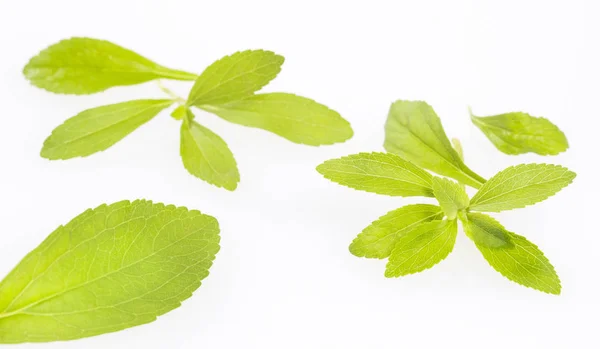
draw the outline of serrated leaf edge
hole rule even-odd
[[[512,239],[513,235],[526,240],[534,246],[541,254],[543,258],[547,261],[551,268],[551,270],[555,275],[558,282],[558,292],[556,293],[550,292],[537,288],[527,285],[525,285],[510,279],[507,277],[488,261],[479,250],[475,245],[482,257],[488,264],[492,268],[505,279],[509,280],[511,282],[520,286],[528,288],[548,294],[556,295],[560,295],[562,288],[562,283],[559,276],[550,260],[546,257],[544,253],[536,244],[525,238],[525,237],[507,230],[510,234]],[[497,249],[502,249],[501,247]]]
[[[428,216],[428,217],[416,222],[411,224],[399,230],[406,230],[405,233],[407,233],[411,231],[420,225],[424,223],[431,222],[427,220],[432,217],[441,217],[438,219],[433,219],[430,221],[441,220],[443,217],[443,213],[440,207],[435,205],[427,204],[410,204],[390,211],[383,215],[382,215],[377,219],[373,221],[366,227],[354,238],[349,247],[350,253],[355,256],[360,258],[371,259],[385,259],[390,257],[378,255],[377,257],[369,257],[365,255],[360,255],[353,253],[351,247],[356,242],[360,239],[360,234],[365,233],[365,230],[374,225],[381,223],[386,216],[392,212],[404,207],[413,206],[417,206],[426,205],[439,208],[439,211],[434,215]],[[393,234],[398,234],[398,230]]]
[[[414,166],[418,168],[429,175],[433,178],[433,175],[432,175],[424,169],[417,165],[411,162],[396,154],[387,152],[361,152],[353,154],[347,155],[337,158],[327,160],[316,166],[316,171],[331,182],[343,187],[348,188],[360,192],[373,194],[378,195],[382,195],[396,197],[402,197],[404,196],[396,195],[384,194],[376,193],[369,191],[359,189],[342,184],[333,180],[330,176],[326,175],[323,171],[323,167],[328,163],[340,160],[350,159],[355,156],[365,155],[380,154],[388,155],[392,156],[397,157],[403,161],[407,162]],[[431,192],[429,196],[421,196],[424,197],[429,197],[433,198],[434,196],[432,188],[429,188]],[[419,183],[418,186],[422,186]]]
[[[554,164],[550,164],[542,163],[543,164],[535,163],[531,163],[527,164],[521,164],[508,167],[497,173],[496,175],[501,172],[505,171],[509,169],[514,169],[527,166],[534,165],[559,168],[564,169],[566,173],[572,173],[573,177],[562,187],[557,191],[549,195],[544,199],[535,203],[531,204],[526,204],[521,206],[517,206],[509,209],[505,209],[498,211],[491,210],[481,211],[475,208],[472,208],[473,200],[479,191],[471,198],[471,204],[468,208],[476,212],[501,212],[508,211],[516,209],[524,208],[528,206],[532,206],[539,203],[544,201],[557,194],[573,182],[577,175],[576,173],[563,166]]]
[[[163,313],[157,315],[148,321],[135,326],[134,327],[144,324],[150,323],[154,321],[160,316],[181,306],[182,302],[190,298],[193,294],[201,285],[203,280],[209,276],[211,268],[218,252],[220,251],[220,228],[218,220],[215,217],[205,214],[198,210],[193,209],[191,210],[184,206],[176,206],[172,204],[155,203],[151,200],[143,199],[137,199],[133,201],[127,200],[123,200],[108,204],[104,203],[94,208],[89,208],[75,216],[72,220],[80,216],[93,211],[111,206],[125,204],[132,205],[138,203],[147,203],[151,205],[157,205],[163,208],[170,208],[168,207],[184,209],[186,212],[193,213],[197,213],[203,216],[213,219],[217,227],[216,235],[217,239],[215,242],[217,249],[214,255],[210,256],[205,261],[209,263],[206,271],[207,275],[203,279],[198,281],[199,285],[192,291],[186,293],[184,298],[177,302],[177,305]],[[0,319],[21,314],[25,310],[33,306],[44,302],[55,297],[57,295],[52,295],[37,301],[26,306],[8,313],[0,313]],[[38,245],[19,261],[15,266],[6,276],[10,275],[14,269],[15,269],[20,265],[21,261],[25,259],[36,252]],[[66,224],[61,224],[54,230],[56,231],[59,229],[64,228]],[[121,331],[122,330],[114,330],[106,333]],[[0,280],[0,285],[3,283],[5,279]],[[23,291],[28,287],[29,283],[27,286],[23,287]],[[49,238],[53,235],[51,234],[46,238]],[[40,245],[46,241],[45,238]]]

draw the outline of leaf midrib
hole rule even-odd
[[[466,173],[463,170],[452,163],[445,157],[436,150],[433,148],[422,139],[408,127],[400,122],[401,121],[397,121],[398,123],[420,142],[435,153],[439,155],[443,160],[460,173],[464,175],[468,178],[472,180],[473,182],[478,183],[481,185],[484,183]],[[428,122],[427,126],[428,124],[429,129],[433,131]],[[401,149],[403,148],[395,146],[398,148]],[[404,152],[406,151],[402,150],[400,150]],[[467,166],[463,164],[465,167]]]
[[[424,171],[422,172],[429,177],[424,178],[419,174],[414,172],[407,167],[400,165],[395,162],[392,163],[372,158],[366,158],[362,157],[355,160],[351,158],[346,160],[348,165],[353,167],[357,169],[361,169],[354,163],[363,161],[366,162],[372,162],[380,165],[389,166],[408,175],[414,179],[418,180],[422,180],[425,182],[418,186],[428,186],[427,188],[431,189],[431,184],[432,176],[428,173]],[[363,170],[366,176],[372,175]],[[404,180],[409,183],[417,184],[408,180]],[[408,161],[403,159],[399,157],[402,161],[406,161],[408,164]]]
[[[475,203],[471,203],[471,207],[475,208],[476,207],[486,203],[492,200],[512,193],[516,191],[522,190],[528,187],[539,185],[553,184],[553,182],[567,180],[563,176],[568,170],[564,168],[564,172],[559,177],[549,180],[541,182],[538,182],[534,184],[528,184],[506,191],[501,192],[501,193],[491,197],[487,198],[481,202],[481,200]],[[503,184],[508,180],[505,180],[500,182],[492,188],[490,189],[489,193],[494,190],[499,186]],[[518,175],[522,175],[524,173],[520,173],[512,176],[509,178],[511,179]],[[531,171],[537,170],[535,167]],[[505,200],[500,202],[506,202]],[[547,174],[551,175],[552,173]]]
[[[142,64],[138,66],[143,69],[136,70],[130,69],[117,69],[110,67],[106,67],[90,64],[71,64],[64,66],[50,64],[46,63],[42,64],[37,63],[27,64],[27,68],[44,69],[69,69],[69,68],[93,71],[102,73],[127,74],[137,75],[150,74],[161,77],[176,79],[193,80],[197,78],[197,74],[190,73],[180,70],[172,69],[155,64],[155,67],[149,67]],[[133,69],[133,66],[129,67]]]
[[[512,264],[516,266],[520,269],[523,269],[537,280],[548,286],[550,290],[555,290],[556,287],[546,282],[546,281],[530,271],[529,269],[522,266],[522,263],[518,262],[517,259],[507,252],[509,250],[500,250],[503,254],[513,260],[514,264]],[[543,265],[549,264],[549,260],[545,260],[527,250],[524,246],[518,243],[514,243],[515,247],[527,253],[532,256],[535,260],[539,261]],[[511,268],[507,268],[505,263],[501,263],[506,270],[510,270],[510,273],[517,283],[522,284],[521,282],[517,281],[521,276],[513,272]],[[490,255],[492,259],[500,261],[501,260],[492,253]],[[502,274],[504,274],[499,270],[492,264],[492,267]],[[526,285],[527,287],[531,287],[535,289],[541,289],[530,285]],[[489,247],[481,246],[487,249],[491,251]],[[553,266],[550,270],[555,272]],[[560,281],[558,278],[559,286],[560,291]],[[479,247],[479,243],[475,245]]]
[[[444,227],[436,234],[424,245],[415,253],[413,253],[407,258],[406,258],[399,264],[394,268],[394,275],[401,267],[401,266],[405,264],[409,259],[419,255],[422,250],[430,245],[438,238],[446,233],[448,229],[452,227],[452,221],[445,221]],[[431,255],[428,259],[421,263],[421,266],[427,262],[432,258],[440,252],[437,251]],[[445,247],[446,243],[450,240],[451,236],[450,235],[439,250],[442,250],[443,247]],[[416,258],[415,258],[409,268],[413,268],[415,261],[416,263]],[[409,242],[412,243],[417,237],[416,235],[415,238]],[[392,257],[394,254],[392,251]],[[411,272],[407,274],[415,273]]]
[[[169,284],[173,280],[185,273],[190,269],[195,267],[200,264],[206,261],[206,259],[201,259],[191,265],[187,266],[186,265],[184,270],[180,273],[176,274],[160,285],[140,295],[122,301],[111,305],[99,306],[93,308],[81,310],[67,312],[53,313],[33,313],[24,311],[20,312],[23,314],[35,316],[45,316],[70,315],[83,313],[97,310],[102,309],[114,308],[127,303],[134,301],[143,297]],[[180,292],[181,293],[185,292],[185,289]],[[170,298],[176,298],[175,296]],[[148,314],[154,314],[153,312]]]
[[[421,174],[416,173],[409,169],[408,166],[398,165],[396,162],[392,163],[370,158],[363,158],[359,160],[360,161],[373,162],[377,164],[390,166],[396,168],[401,171],[407,174],[414,179],[422,180],[426,183],[420,186],[429,185],[429,190],[431,186],[432,176],[428,173],[419,169],[422,173],[429,177],[424,178]],[[413,164],[409,162],[399,157],[397,157],[403,160],[412,165]],[[406,182],[413,183],[408,181]]]
[[[423,186],[425,185],[415,183],[408,180],[404,180],[396,178],[379,175],[369,174],[367,175],[354,172],[349,172],[338,170],[329,170],[329,172],[333,172],[341,174],[356,175],[367,177],[373,177],[381,179],[387,179],[392,180],[397,182],[401,182],[410,184],[429,190],[427,191],[431,191],[430,187]]]
[[[20,314],[28,309],[72,291],[76,290],[94,282],[114,274],[142,262],[171,247],[176,244],[177,244],[207,227],[210,223],[207,222],[206,224],[172,243],[158,250],[157,250],[141,259],[127,265],[98,277],[87,281],[72,288],[63,290],[57,293],[34,302],[13,311],[6,313],[0,313],[0,319]],[[165,224],[157,234],[158,236],[167,225]],[[168,222],[170,223],[175,220]]]
[[[201,146],[194,135],[192,131],[192,127],[197,127],[201,125],[195,126],[194,122],[193,121],[189,124],[188,129],[189,135],[190,135],[200,154],[206,161],[206,162],[210,168],[213,172],[214,173],[218,175],[224,174],[220,172],[215,169],[212,164],[208,157],[205,154]],[[198,128],[202,132],[202,136],[206,139],[208,139],[212,144],[212,139],[211,139],[205,135],[201,127]],[[182,125],[183,128],[186,125]]]
[[[402,231],[406,230],[410,230],[410,228],[416,228],[414,227],[423,223],[426,223],[432,220],[431,218],[439,215],[442,211],[437,211],[439,212],[433,213],[428,216],[403,227],[395,230],[392,232],[388,233],[372,242],[364,244],[365,247],[375,245],[381,241],[388,238],[393,235],[399,235]],[[431,212],[427,210],[421,211],[414,211],[410,213]]]
[[[158,108],[162,107],[158,112],[167,107],[174,102],[170,100],[163,103],[149,106],[130,116],[122,119],[117,122],[86,133],[84,134],[68,140],[57,144],[56,146],[50,147],[50,149],[54,149],[77,142],[92,135],[100,133],[109,129],[115,127],[132,120],[136,118],[147,111],[153,108]],[[65,124],[61,125],[64,126]],[[150,118],[155,116],[155,115]]]
[[[305,120],[291,117],[279,113],[269,112],[265,112],[239,107],[236,108],[235,105],[230,106],[229,104],[219,105],[202,104],[202,105],[197,106],[202,109],[218,115],[218,111],[228,111],[234,113],[246,113],[273,120],[283,119],[287,121],[296,122],[311,127],[334,131],[341,131],[348,125],[340,126],[330,126],[329,124],[319,123],[312,123]],[[263,103],[267,102],[270,104],[291,104],[285,102],[270,100],[262,100]],[[327,114],[318,113],[320,117]],[[344,121],[346,120],[341,119],[340,119],[334,121]],[[296,97],[301,97],[296,95],[290,95]],[[317,102],[311,100],[313,104]],[[328,111],[334,111],[328,108]],[[306,105],[311,104],[311,103],[303,104]],[[279,128],[279,132],[281,132],[281,128]],[[257,127],[260,128],[266,129],[263,127]],[[234,123],[240,123],[239,121]],[[259,94],[255,96],[262,95]]]
[[[504,131],[508,133],[512,136],[520,136],[532,138],[544,141],[548,139],[552,140],[552,137],[541,135],[534,134],[526,132],[520,133],[515,132],[507,128],[495,125],[492,125],[483,121],[482,122],[483,118],[479,117],[471,117],[477,125],[486,128],[490,128],[499,130]],[[514,146],[516,145],[508,141],[502,137],[499,137],[504,141]]]
[[[201,95],[195,97],[192,101],[187,104],[190,105],[194,105],[203,97],[207,95],[216,89],[228,83],[245,75],[255,73],[257,70],[265,68],[278,63],[273,61],[259,66],[258,64],[254,66],[251,70],[240,73],[233,76],[224,81],[218,80],[220,81],[208,90],[204,91]],[[240,61],[242,58],[241,56],[235,63],[230,66],[227,72],[226,71],[222,76],[227,75]],[[212,101],[217,100],[222,97],[218,96],[212,99]],[[265,86],[269,81],[261,85]],[[203,104],[207,104],[204,101]],[[278,56],[274,55],[276,57]]]

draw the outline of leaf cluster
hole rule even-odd
[[[430,105],[419,101],[397,101],[391,106],[386,125],[384,146],[389,153],[360,153],[326,161],[317,167],[318,172],[331,181],[356,189],[384,195],[409,197],[413,196],[434,197],[439,205],[425,204],[408,205],[389,212],[364,229],[350,245],[350,252],[359,257],[387,259],[385,277],[397,277],[420,272],[433,266],[447,257],[453,249],[460,221],[466,234],[473,242],[490,265],[507,278],[522,285],[553,294],[559,294],[561,289],[560,281],[553,267],[538,247],[524,237],[511,232],[490,216],[480,212],[497,212],[520,208],[540,202],[555,194],[574,180],[576,174],[561,166],[545,164],[527,164],[509,167],[499,172],[487,181],[464,164],[460,143],[455,140],[451,142],[446,135],[439,118]],[[468,185],[479,190],[470,199],[463,185]],[[427,169],[444,177],[433,176]]]
[[[240,179],[236,161],[226,142],[218,135],[195,120],[192,107],[214,114],[230,122],[269,131],[296,143],[318,146],[343,142],[352,137],[353,131],[349,123],[335,111],[311,99],[288,93],[256,93],[278,75],[285,58],[267,50],[246,50],[224,57],[210,65],[199,75],[162,66],[132,51],[107,41],[88,38],[70,38],[50,46],[31,59],[22,72],[33,85],[51,92],[80,95],[100,92],[112,87],[132,85],[159,79],[195,81],[186,99],[177,96],[168,89],[160,87],[169,95],[169,99],[149,99],[129,101],[88,109],[68,119],[54,130],[44,143],[40,156],[52,160],[84,157],[107,149],[172,105],[178,105],[171,114],[175,120],[181,120],[180,139],[180,153],[184,167],[193,175],[215,186],[235,191]]]

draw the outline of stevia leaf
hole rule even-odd
[[[197,289],[206,276],[219,247],[219,226],[215,218],[183,207],[167,206],[142,200],[132,202],[124,201],[86,211],[64,226],[60,226],[43,242],[23,259],[0,284],[0,343],[40,342],[69,340],[117,331],[154,321],[156,317],[175,309]]]
[[[296,143],[311,145],[324,145],[343,142],[352,137],[353,132],[349,123],[336,112],[321,104],[307,98],[286,93],[268,93],[253,95],[240,101],[219,105],[200,105],[199,107],[216,115],[228,121],[246,126],[260,128],[274,133]]]
[[[142,125],[150,120],[163,110],[171,105],[174,101],[162,99],[164,100],[136,100],[98,107],[86,110],[69,119],[53,130],[51,135],[45,141],[41,153],[42,157],[53,160],[87,156],[106,149],[113,145]]]
[[[179,70],[174,70],[157,64],[136,53],[108,41],[89,38],[76,37],[63,40],[46,48],[30,60],[23,70],[23,74],[33,85],[51,92],[69,94],[89,94],[99,92],[117,86],[133,85],[161,78],[180,80],[195,80],[197,75]]]
[[[232,153],[223,139],[207,128],[193,121],[193,115],[189,109],[187,110],[188,118],[182,123],[181,130],[181,138],[180,153],[184,166],[189,173],[205,181],[218,187],[222,187],[231,191],[235,190],[240,179],[236,162]]]
[[[424,204],[414,204],[405,206],[389,212],[375,221],[361,232],[354,240],[349,247],[350,252],[356,256],[361,257],[382,259],[389,257],[398,239],[423,223],[443,218],[443,214],[439,206]]]
[[[459,211],[466,209],[469,205],[469,198],[463,187],[458,183],[445,178],[433,177],[432,182],[433,193],[447,217],[452,220],[456,218]]]
[[[487,215],[479,213],[470,212],[466,214],[466,218],[463,222],[466,234],[478,245],[490,248],[496,248],[510,246],[511,244],[510,234],[498,221]]]
[[[419,272],[432,267],[447,257],[453,249],[457,233],[457,225],[456,220],[437,220],[425,223],[418,226],[409,232],[399,237],[387,263],[385,274],[386,277],[397,277]]]
[[[479,188],[486,180],[475,173],[465,165],[460,156],[452,146],[446,135],[439,118],[430,105],[421,101],[408,101],[398,100],[391,105],[385,127],[385,139],[384,146],[387,151],[394,153],[419,166],[445,176],[453,178],[472,187]]]
[[[239,100],[250,96],[267,84],[279,73],[285,58],[270,51],[260,50],[248,50],[239,52],[226,56],[210,65],[197,79],[188,97],[188,105],[221,104]]]
[[[394,154],[384,153],[360,153],[326,161],[317,167],[317,171],[329,180],[359,190],[393,196],[424,196],[429,197],[433,196],[431,182],[432,176],[427,172]]]
[[[522,164],[505,169],[494,176],[480,188],[471,200],[470,209],[475,211],[496,212],[520,208],[540,202],[553,195],[571,183],[576,176],[576,174],[563,167],[558,165],[542,164]]]
[[[563,132],[555,125],[547,119],[540,117],[535,117],[523,112],[513,112],[498,115],[483,117],[474,116],[471,112],[471,120],[486,136],[495,146],[498,150],[511,155],[522,154],[531,152],[543,155],[555,155],[568,149],[568,142]]]
[[[186,117],[188,112],[188,108],[184,105],[180,105],[172,111],[170,115],[176,120],[182,120]]]
[[[561,291],[561,284],[559,278],[550,262],[538,247],[523,237],[509,232],[510,241],[510,245],[502,247],[489,247],[484,244],[475,242],[477,247],[488,262],[494,269],[510,280],[525,286],[544,292],[558,295]]]

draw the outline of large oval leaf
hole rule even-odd
[[[219,226],[215,218],[181,207],[167,206],[142,200],[132,202],[124,201],[87,210],[67,224],[58,228],[41,244],[24,258],[0,284],[0,343],[39,342],[76,339],[111,332],[154,321],[156,317],[176,308],[196,290],[206,276],[219,247]]]

